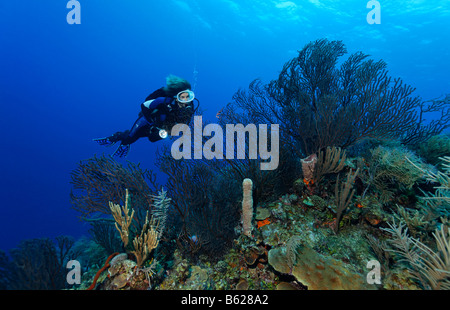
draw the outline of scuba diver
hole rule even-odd
[[[158,141],[167,137],[171,129],[175,124],[180,123],[188,124],[198,107],[194,108],[194,99],[198,101],[195,97],[189,82],[183,79],[173,75],[169,75],[166,79],[166,86],[156,90],[146,98],[144,103],[141,104],[141,110],[136,121],[130,129],[122,132],[117,132],[109,137],[92,139],[103,146],[111,146],[119,142],[121,142],[113,154],[113,156],[126,157],[130,149],[130,145],[142,137],[147,137],[152,142]]]

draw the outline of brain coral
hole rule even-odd
[[[309,247],[305,246],[298,250],[298,254],[291,272],[286,254],[286,250],[284,247],[280,248],[271,249],[268,254],[268,260],[270,265],[279,272],[286,274],[292,274],[300,282],[310,290],[353,290],[369,289],[373,288],[366,283],[365,278],[359,274],[351,272],[343,262],[332,258],[327,258],[319,254]]]

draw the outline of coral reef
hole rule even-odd
[[[260,171],[261,158],[250,160],[246,149],[244,160],[175,160],[164,146],[157,156],[157,167],[167,176],[166,189],[158,193],[154,174],[131,164],[127,168],[104,157],[83,161],[71,176],[76,193],[72,195],[73,207],[92,222],[96,242],[102,246],[92,250],[96,257],[84,271],[79,289],[84,289],[93,283],[94,289],[117,290],[225,290],[408,289],[449,289],[449,270],[450,162],[446,148],[446,138],[434,137],[450,125],[449,98],[427,102],[413,96],[414,88],[388,76],[386,62],[372,60],[361,52],[354,53],[344,60],[340,58],[348,52],[342,42],[323,39],[309,43],[290,61],[283,66],[278,78],[265,85],[256,80],[249,85],[249,91],[239,90],[220,115],[220,123],[280,124],[281,135],[279,168],[273,171]],[[434,110],[442,113],[438,120],[426,124],[424,115]],[[121,253],[103,264],[116,246],[116,240],[122,241]],[[101,213],[108,218],[91,219],[93,213]],[[370,272],[378,272],[376,283],[370,280]],[[446,157],[435,158],[436,153]]]
[[[235,224],[235,237],[215,260],[200,250],[204,245],[196,235],[185,234],[172,241],[159,238],[157,243],[149,246],[148,257],[140,257],[135,251],[143,246],[129,245],[125,248],[126,252],[116,256],[107,268],[97,276],[96,289],[127,290],[153,289],[158,290],[220,290],[224,289],[253,290],[294,290],[335,289],[356,290],[377,289],[448,289],[449,247],[448,222],[443,213],[434,214],[430,222],[430,213],[424,207],[427,200],[440,205],[442,210],[447,210],[449,193],[448,185],[449,158],[443,158],[442,172],[424,163],[412,153],[392,146],[379,146],[370,152],[385,155],[367,160],[361,157],[344,159],[339,170],[324,174],[319,186],[312,192],[301,179],[292,182],[290,190],[276,199],[261,201],[253,208],[244,208],[244,203],[251,200],[251,190],[243,188],[240,202],[243,218],[246,211],[247,226]],[[381,188],[372,185],[378,174],[386,176],[393,162],[396,166],[391,172],[401,186],[390,188],[396,200],[380,201]],[[369,283],[368,276],[371,270],[367,264],[372,261],[379,261],[381,283]],[[93,282],[96,276],[94,272],[88,271],[82,276],[83,282],[79,288],[85,288]],[[153,205],[160,204],[160,210],[170,209],[168,192],[164,192],[165,202],[158,202],[155,196]],[[400,197],[409,189],[423,197],[415,200],[405,200]],[[132,208],[120,207],[121,215],[118,219],[131,218]],[[170,252],[160,250],[166,241],[175,250]],[[133,230],[133,235],[144,236],[141,230]],[[391,224],[392,219],[398,221],[400,230]],[[421,190],[421,186],[434,191],[428,193]],[[432,185],[421,183],[422,179],[428,179]],[[153,221],[154,232],[158,231],[157,226]],[[376,172],[372,179],[369,172]],[[341,182],[341,175],[348,175]],[[119,224],[116,233],[122,231]],[[103,266],[98,265],[95,273]],[[386,178],[385,183],[394,179]]]
[[[216,261],[198,251],[199,243],[195,236],[185,235],[176,242],[185,241],[184,248],[189,247],[193,250],[189,255],[179,247],[167,256],[161,256],[157,248],[152,251],[152,258],[136,264],[136,257],[130,249],[112,260],[106,272],[98,276],[96,289],[212,290],[222,289],[255,290],[288,290],[341,289],[349,290],[384,289],[447,289],[448,239],[445,219],[424,225],[424,213],[419,213],[419,209],[410,209],[399,203],[391,206],[378,200],[376,187],[366,191],[369,179],[360,177],[359,171],[363,171],[379,161],[367,161],[361,166],[361,159],[346,159],[341,171],[324,175],[320,189],[313,194],[306,186],[296,186],[294,181],[292,187],[297,192],[282,195],[278,199],[262,203],[251,209],[248,219],[256,219],[249,222],[251,234],[244,234],[243,225],[236,225],[236,237],[225,252]],[[414,227],[416,236],[428,241],[424,242],[405,235],[405,230],[400,234],[407,245],[414,245],[417,252],[401,252],[389,227],[392,218]],[[434,193],[446,201],[448,192],[444,191],[447,179],[445,174],[422,170],[419,175],[431,178],[437,183],[441,184]],[[368,262],[378,260],[381,266],[381,284],[368,283]],[[428,231],[440,223],[441,231],[435,231],[436,241],[426,239]],[[429,167],[421,164],[414,166],[421,161],[406,161],[402,163],[416,169]],[[406,264],[403,258],[408,256],[423,258]],[[83,276],[83,282],[93,281],[95,274]],[[348,173],[348,178],[341,183],[338,173]],[[341,209],[340,221],[336,220],[338,209]],[[335,188],[339,188],[338,193],[333,195]],[[338,226],[340,234],[335,234]]]

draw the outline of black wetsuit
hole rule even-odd
[[[121,140],[121,145],[127,145],[133,143],[140,138],[147,137],[152,143],[162,139],[159,135],[159,131],[163,129],[169,132],[173,126],[178,123],[189,123],[194,113],[194,108],[192,102],[183,108],[179,107],[175,99],[171,97],[167,97],[165,92],[162,88],[157,90],[148,96],[145,101],[153,100],[148,107],[143,103],[141,105],[141,111],[138,118],[133,125],[131,129],[124,132],[116,133],[117,137],[117,140]]]
[[[181,109],[174,98],[175,94],[167,93],[164,88],[160,88],[151,94],[146,98],[145,102],[141,104],[141,111],[138,118],[133,125],[131,129],[123,132],[117,132],[111,136],[104,138],[94,139],[98,144],[106,146],[110,146],[120,142],[119,146],[113,154],[113,156],[124,157],[127,155],[131,144],[143,137],[147,137],[152,143],[162,139],[159,134],[161,129],[163,129],[170,133],[171,129],[175,124],[180,123],[188,124],[194,113],[194,106],[192,101]]]

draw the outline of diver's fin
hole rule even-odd
[[[103,138],[97,138],[92,140],[96,142],[100,145],[105,146],[110,146],[114,145],[114,144],[119,141],[116,141],[114,142],[110,140],[110,137],[107,137]]]
[[[103,146],[111,146],[127,137],[129,132],[128,130],[124,132],[117,132],[110,136],[104,138],[100,138],[94,139],[92,140]]]
[[[125,145],[121,144],[119,146],[113,154],[112,156],[122,157],[126,157],[130,149],[130,144]]]

